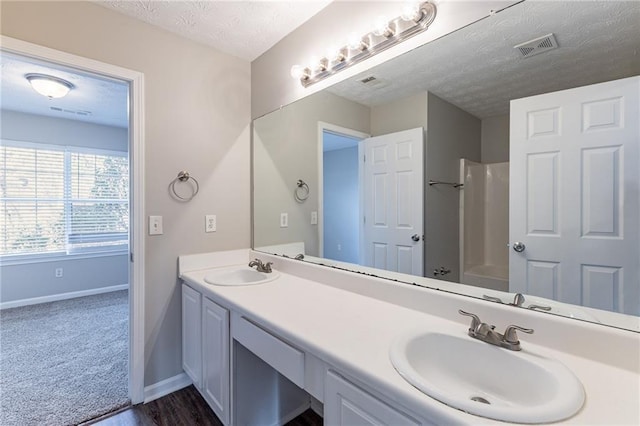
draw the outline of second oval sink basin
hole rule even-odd
[[[204,281],[210,284],[222,286],[238,286],[263,284],[275,280],[279,275],[278,271],[273,271],[270,273],[259,272],[256,270],[247,266],[237,266],[237,267],[221,269],[210,272],[204,277]]]
[[[559,421],[571,417],[581,409],[585,398],[583,386],[573,373],[560,362],[523,351],[517,352],[495,346],[467,337],[435,333],[423,333],[408,336],[397,340],[392,346],[390,352],[391,362],[402,377],[419,390],[433,398],[452,407],[472,414],[497,420],[520,423],[543,423]]]

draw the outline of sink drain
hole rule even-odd
[[[482,397],[478,396],[474,396],[470,398],[472,401],[479,402],[481,403],[490,405],[491,404],[489,401]]]

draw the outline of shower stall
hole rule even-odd
[[[508,291],[509,265],[508,239],[509,231],[509,162],[483,164],[464,159],[460,159],[460,180],[464,185],[460,195],[460,281],[465,284],[502,291]]]

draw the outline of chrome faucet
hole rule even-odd
[[[265,264],[259,259],[256,258],[248,264],[249,267],[253,267],[255,266],[257,271],[260,272],[267,273],[271,273],[272,269],[271,265],[273,264],[272,262],[268,262]]]
[[[509,325],[503,335],[495,331],[494,332],[495,326],[482,322],[478,316],[474,314],[459,310],[458,312],[462,315],[468,316],[472,318],[471,324],[468,330],[468,335],[484,342],[511,350],[517,351],[521,350],[520,342],[516,333],[516,329],[528,334],[533,334],[534,330],[525,328],[515,325]]]

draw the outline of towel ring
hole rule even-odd
[[[301,179],[297,181],[297,186],[294,191],[294,197],[297,202],[302,203],[309,197],[309,186]]]
[[[176,198],[182,201],[186,202],[191,200],[198,194],[199,190],[199,184],[197,180],[186,171],[180,171],[175,179],[171,182],[169,186],[172,193]],[[191,180],[195,185],[193,192],[189,197],[184,197],[179,195],[176,190],[176,183],[181,182],[187,182]]]

